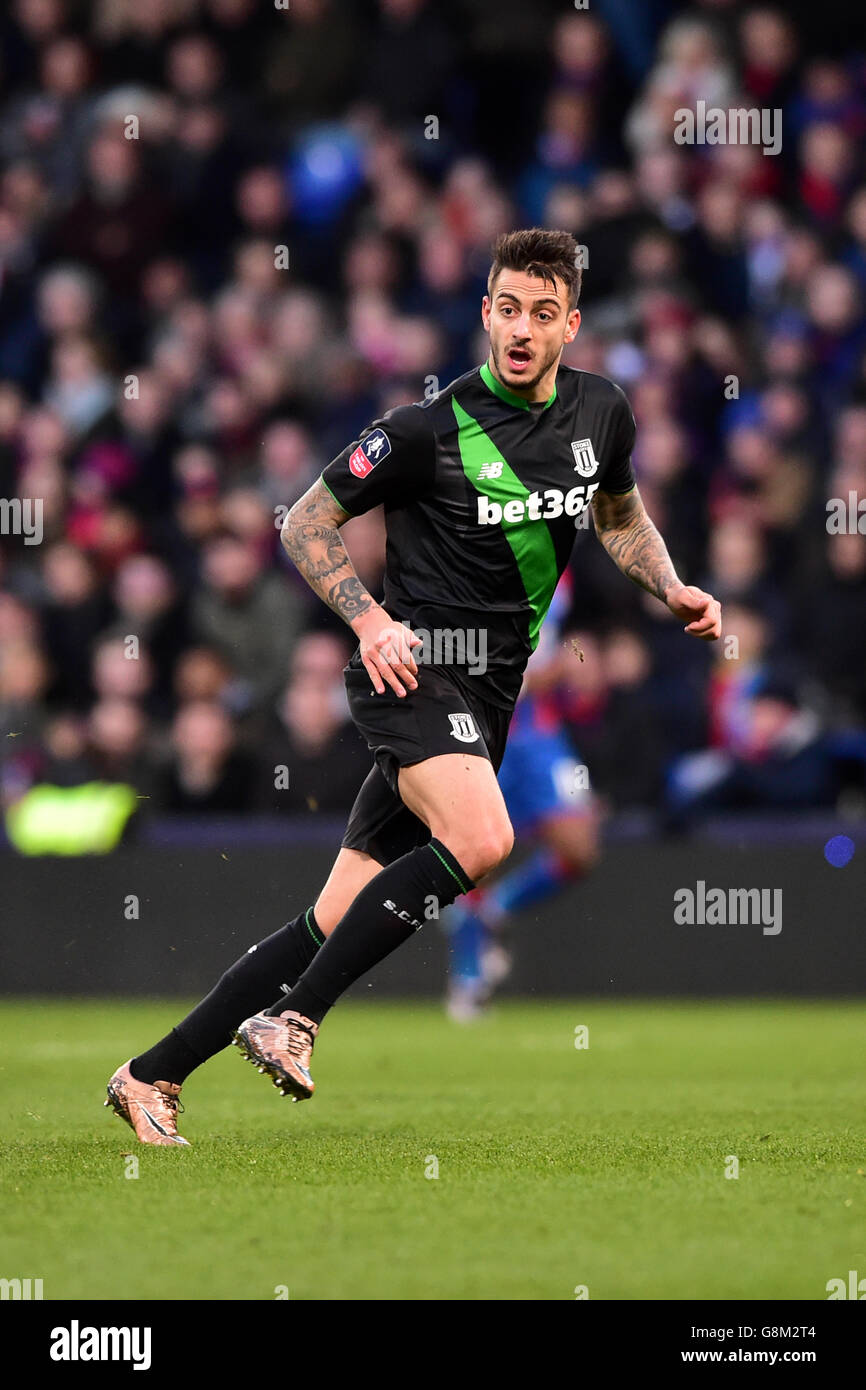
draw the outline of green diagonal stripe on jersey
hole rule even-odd
[[[554,545],[549,530],[542,519],[532,521],[525,517],[521,522],[498,522],[514,555],[531,609],[529,635],[532,651],[536,649],[542,624],[559,580]],[[474,418],[462,408],[456,398],[452,398],[452,406],[458,427],[458,442],[463,470],[467,478],[478,493],[503,506],[512,499],[526,500],[531,494],[514,472],[490,438]],[[479,481],[478,474],[483,464],[502,463],[501,474],[496,478],[485,477]]]

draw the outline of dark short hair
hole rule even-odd
[[[552,282],[554,276],[563,282],[567,290],[569,312],[575,308],[579,299],[582,277],[578,244],[571,233],[561,230],[534,227],[500,234],[493,247],[493,260],[488,278],[488,293],[492,295],[492,287],[500,271],[506,269],[525,273]]]

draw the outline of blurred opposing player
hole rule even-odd
[[[518,842],[535,841],[535,848],[526,861],[488,886],[474,889],[450,909],[445,926],[451,939],[447,1007],[452,1018],[463,1023],[478,1016],[512,968],[507,937],[516,917],[585,876],[597,861],[599,850],[599,814],[585,767],[576,754],[560,712],[558,696],[563,671],[561,627],[570,605],[572,581],[567,570],[559,582],[536,650],[528,664],[510,728],[498,780]]]
[[[682,583],[637,491],[630,459],[636,425],[619,387],[599,376],[561,366],[561,355],[579,329],[580,252],[571,234],[537,227],[503,235],[497,242],[480,314],[491,344],[488,360],[421,403],[395,407],[338,456],[290,511],[280,534],[286,552],[317,595],[350,625],[360,644],[344,671],[350,711],[376,759],[350,815],[340,851],[315,905],[239,958],[205,999],[162,1040],[121,1067],[108,1082],[108,1101],[146,1143],[177,1145],[176,1116],[181,1081],[232,1039],[284,1095],[306,1100],[315,1090],[309,1067],[314,1043],[327,1012],[353,983],[509,857],[513,828],[496,778],[522,677],[575,540],[575,519],[591,504],[597,537],[624,574],[663,601],[694,638],[716,640],[721,630],[720,607],[712,596]],[[384,607],[363,587],[339,535],[346,520],[384,503],[387,538]],[[435,633],[463,637],[463,652],[437,661]],[[434,661],[414,659],[423,632],[433,635]]]

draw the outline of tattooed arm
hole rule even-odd
[[[286,552],[305,579],[321,599],[349,624],[376,605],[356,574],[339,534],[339,528],[351,518],[337,503],[324,484],[318,479],[290,510],[281,528],[281,542]]]
[[[667,590],[679,582],[664,542],[646,512],[638,491],[635,487],[631,492],[621,495],[597,492],[592,502],[596,534],[611,557],[625,575],[664,602]]]
[[[411,653],[411,646],[421,644],[402,624],[395,623],[369,593],[358,577],[339,534],[339,529],[350,517],[319,478],[290,510],[281,528],[281,542],[290,559],[317,595],[352,628],[359,640],[361,658],[378,694],[384,693],[383,679],[400,695],[406,695],[400,677],[412,689],[416,688],[417,666]]]
[[[716,640],[721,632],[720,605],[712,596],[694,586],[683,585],[677,576],[663,539],[647,514],[636,486],[630,493],[618,495],[598,491],[593,498],[592,505],[597,536],[620,570],[637,584],[666,604],[672,613],[686,623],[685,632],[705,640]]]

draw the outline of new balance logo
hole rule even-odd
[[[478,497],[477,522],[482,525],[506,523],[519,523],[525,520],[553,519],[564,514],[573,517],[578,515],[586,508],[599,485],[595,483],[587,485],[577,485],[566,493],[556,488],[547,489],[543,492],[534,492],[524,499],[520,498],[511,499],[503,505],[490,499],[486,494]]]
[[[460,741],[467,743],[477,741],[479,734],[475,727],[471,714],[461,712],[448,715],[451,726],[451,736]]]
[[[503,469],[503,463],[500,461],[494,461],[483,464],[478,471],[477,478],[478,481],[492,479],[497,479],[501,477]]]

